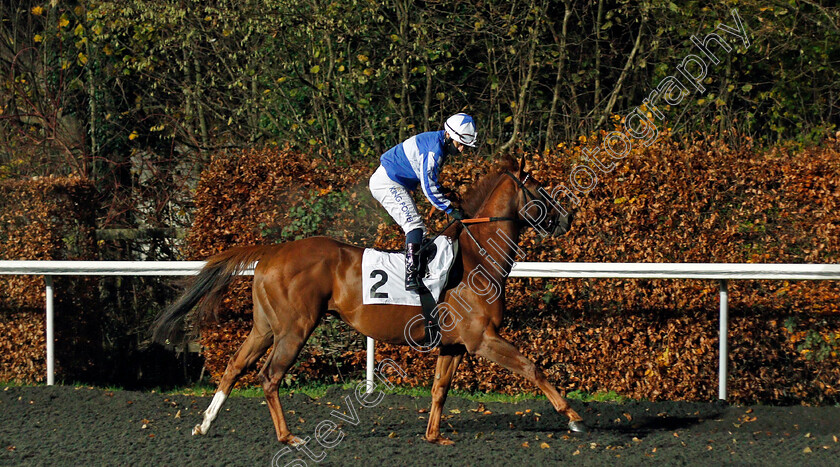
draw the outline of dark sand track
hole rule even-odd
[[[717,403],[633,402],[621,404],[573,402],[592,430],[586,435],[573,435],[565,430],[566,423],[545,400],[527,401],[516,404],[489,403],[479,411],[480,403],[453,397],[446,404],[445,434],[457,442],[454,446],[434,446],[423,441],[429,399],[387,394],[376,407],[362,408],[355,401],[352,390],[334,388],[317,401],[299,393],[281,398],[291,427],[298,436],[314,438],[308,443],[312,456],[324,455],[321,465],[508,465],[553,465],[566,462],[587,465],[637,465],[654,463],[668,465],[840,465],[840,407],[729,406]],[[0,465],[271,465],[286,465],[298,458],[304,461],[291,465],[316,465],[302,450],[278,455],[283,445],[276,443],[268,409],[259,398],[229,398],[207,437],[189,434],[211,398],[57,386],[53,387],[0,387]],[[327,419],[338,421],[344,436],[331,450],[320,447],[314,439],[316,425]],[[357,425],[339,421],[330,413],[339,404],[346,409],[345,396],[350,396],[357,410]]]

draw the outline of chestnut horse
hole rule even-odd
[[[211,257],[181,298],[157,319],[153,328],[154,339],[160,342],[175,334],[190,310],[197,304],[196,318],[201,319],[212,315],[231,279],[257,260],[253,281],[253,329],[231,359],[200,425],[196,425],[192,434],[206,434],[238,377],[274,345],[267,361],[259,373],[278,440],[294,445],[302,441],[288,429],[278,394],[279,385],[309,337],[324,315],[331,312],[362,334],[381,342],[408,345],[407,337],[421,343],[424,338],[423,320],[414,320],[417,325],[406,327],[419,313],[419,307],[400,305],[364,305],[362,298],[362,248],[324,237],[313,237],[277,245],[238,247]],[[451,314],[448,327],[442,323],[432,396],[432,402],[425,439],[431,443],[452,444],[440,431],[441,414],[448,390],[464,352],[481,356],[531,381],[543,391],[556,410],[569,417],[569,429],[584,432],[583,420],[547,379],[538,367],[498,334],[504,311],[504,284],[512,264],[520,230],[529,224],[555,236],[568,231],[572,215],[564,213],[548,200],[536,181],[512,159],[508,160],[479,180],[465,197],[463,209],[475,218],[486,218],[484,223],[472,223],[466,230],[460,222],[452,225],[442,233],[458,239],[463,272],[448,283],[440,301],[463,311],[456,322]],[[496,284],[497,295],[488,299],[487,293],[493,286],[490,281]],[[502,232],[512,241],[491,241]],[[482,274],[469,274],[480,267]]]

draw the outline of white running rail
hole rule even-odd
[[[840,264],[671,263],[570,263],[548,262],[521,262],[514,264],[509,277],[586,278],[684,279],[697,279],[718,280],[720,289],[719,354],[719,399],[725,400],[727,396],[728,362],[728,301],[727,280],[840,280]],[[54,299],[53,276],[61,275],[134,276],[174,276],[195,275],[205,263],[201,261],[160,262],[106,261],[0,261],[0,275],[44,275],[46,282],[47,385],[54,385]],[[367,337],[367,376],[368,388],[373,388],[373,339]]]

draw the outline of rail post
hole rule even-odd
[[[727,400],[728,360],[728,293],[726,280],[720,280],[720,305],[719,328],[719,400]]]
[[[374,339],[370,337],[366,337],[367,347],[367,356],[366,361],[367,365],[366,376],[366,386],[368,394],[372,393],[376,385],[374,383]]]
[[[53,277],[49,275],[45,275],[46,289],[46,355],[47,377],[47,386],[54,385],[54,294]]]

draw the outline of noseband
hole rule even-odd
[[[534,194],[531,190],[527,188],[525,184],[532,175],[528,172],[523,180],[521,180],[510,172],[506,172],[504,173],[516,182],[522,190],[525,198],[525,204],[526,206],[532,201],[546,202],[546,200]],[[546,221],[546,230],[550,231],[554,229],[556,221],[555,217],[549,217]]]

